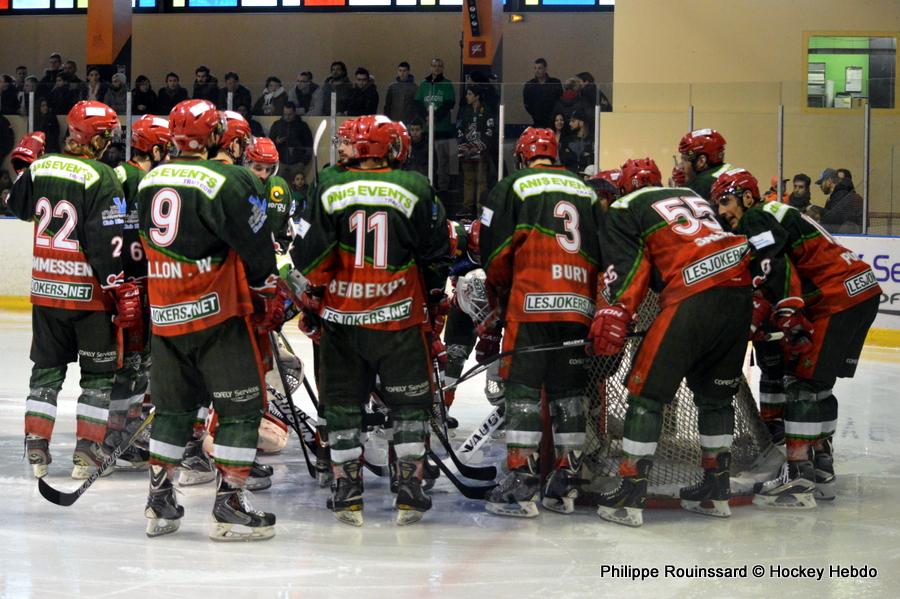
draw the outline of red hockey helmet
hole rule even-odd
[[[635,190],[650,186],[660,186],[662,181],[660,172],[655,162],[651,157],[637,159],[629,159],[622,166],[622,179],[621,188],[623,193],[630,193]]]
[[[467,245],[467,250],[475,262],[480,261],[480,236],[481,220],[477,218],[471,225],[468,232]]]
[[[721,164],[724,160],[724,156],[726,141],[724,137],[714,129],[707,128],[692,131],[684,135],[681,139],[678,146],[678,150],[680,154],[687,156],[689,160],[693,162],[699,155],[704,154],[711,165]]]
[[[68,135],[79,145],[88,145],[93,137],[98,135],[107,138],[112,137],[114,133],[120,131],[120,126],[116,112],[104,103],[95,101],[80,101],[73,106],[67,116]]]
[[[172,137],[169,127],[169,123],[167,119],[158,116],[148,115],[143,115],[132,124],[131,133],[132,147],[139,151],[149,155],[151,153],[154,146],[162,146],[166,151],[172,143]]]
[[[717,204],[725,195],[734,195],[740,198],[745,191],[750,191],[755,202],[760,201],[760,194],[756,178],[748,171],[742,168],[737,168],[728,171],[719,176],[716,180],[711,191],[711,198],[712,202]]]
[[[353,125],[356,119],[349,119],[338,125],[337,131],[332,138],[332,142],[337,151],[337,164],[344,165],[351,157],[343,146],[350,144],[350,138]]]
[[[214,105],[207,100],[193,99],[180,102],[171,111],[169,117],[169,127],[176,147],[181,151],[198,151],[206,147],[211,135],[217,132],[221,134],[224,130],[225,125]]]
[[[554,161],[558,160],[558,143],[552,130],[542,128],[528,127],[518,139],[515,150],[515,155],[522,164],[528,164],[531,160],[541,157],[548,158]]]
[[[461,252],[460,245],[460,234],[459,230],[462,229],[462,225],[456,221],[449,219],[445,222],[447,223],[449,243],[450,249],[449,256],[455,260]]]
[[[405,163],[410,154],[411,141],[410,136],[406,127],[402,122],[396,121],[393,122],[396,138],[391,150],[391,159],[400,164]]]
[[[252,137],[252,132],[248,121],[239,113],[229,110],[225,110],[220,112],[225,121],[225,130],[221,137],[219,144],[219,148],[227,148],[234,140],[243,140],[244,146],[248,145]]]
[[[601,199],[605,199],[610,202],[615,201],[621,193],[622,173],[620,169],[602,170],[590,178],[586,182],[598,195]]]
[[[274,143],[270,138],[264,137],[253,137],[252,144],[247,148],[245,156],[247,161],[270,165],[279,163],[279,153]]]
[[[358,159],[373,158],[385,158],[389,156],[392,144],[396,138],[396,132],[393,122],[381,115],[367,115],[354,120],[349,128],[349,141],[353,148],[352,158]]]
[[[44,152],[46,137],[44,132],[38,131],[26,134],[21,138],[12,152],[10,158],[12,162],[18,160],[22,165],[21,169],[38,159]]]

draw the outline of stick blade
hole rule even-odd
[[[38,488],[40,493],[45,499],[54,504],[66,507],[70,506],[77,500],[80,495],[79,493],[66,493],[58,491],[45,482],[44,477],[38,479]]]

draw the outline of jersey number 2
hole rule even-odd
[[[369,231],[374,231],[374,245],[372,261],[373,267],[377,269],[387,269],[388,255],[388,217],[387,212],[383,211],[376,212],[367,217],[365,211],[359,209],[349,217],[349,230],[356,233],[354,265],[357,269],[365,267],[366,249],[366,238]]]
[[[35,214],[39,219],[34,242],[36,246],[51,248],[56,250],[72,252],[78,251],[78,242],[68,238],[77,223],[77,211],[71,203],[65,200],[58,202],[54,208],[48,198],[43,197],[38,199],[35,205]],[[53,217],[63,218],[63,224],[52,237],[48,237],[45,232]]]

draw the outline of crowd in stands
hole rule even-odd
[[[80,100],[101,100],[121,115],[128,114],[128,92],[131,91],[131,115],[155,114],[167,115],[178,102],[191,97],[211,100],[220,110],[233,109],[249,120],[253,134],[273,138],[281,158],[280,174],[288,181],[304,187],[306,167],[312,159],[313,136],[303,117],[336,115],[351,116],[380,113],[407,125],[413,143],[406,168],[428,174],[428,110],[434,106],[434,185],[454,216],[464,217],[476,214],[478,204],[497,180],[498,132],[499,82],[493,75],[479,71],[469,72],[461,88],[443,76],[443,60],[432,59],[431,72],[418,83],[408,62],[399,62],[394,80],[380,90],[367,68],[358,66],[351,77],[344,61],[332,62],[328,77],[319,85],[310,70],[301,71],[287,89],[279,76],[269,76],[256,99],[235,71],[224,73],[222,85],[207,66],[197,66],[190,88],[183,86],[179,74],[169,71],[157,91],[149,77],[138,74],[130,90],[125,74],[115,73],[106,82],[97,67],[89,66],[82,81],[77,63],[53,52],[40,79],[24,66],[17,67],[14,75],[0,74],[0,162],[10,151],[14,142],[6,115],[28,116],[30,92],[34,92],[34,129],[47,135],[47,152],[59,152],[60,133],[58,116],[63,116]],[[533,62],[534,76],[522,85],[522,102],[532,122],[526,124],[553,129],[559,142],[561,164],[587,178],[597,173],[594,143],[595,107],[610,112],[612,105],[589,72],[581,72],[564,80],[550,76],[546,59],[538,58]],[[823,208],[810,202],[811,178],[802,173],[793,177],[793,189],[782,199],[809,214],[831,232],[860,232],[862,223],[862,198],[855,192],[849,170],[826,168],[816,183],[828,198]],[[267,130],[255,117],[276,117]],[[7,188],[8,174],[0,172],[0,192]],[[774,180],[768,199],[775,199],[778,180]]]

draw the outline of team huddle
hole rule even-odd
[[[640,527],[665,407],[685,380],[697,407],[703,479],[679,492],[684,509],[727,518],[734,406],[748,341],[752,341],[761,371],[760,412],[775,442],[785,444],[786,460],[778,477],[756,485],[755,504],[800,510],[834,497],[833,438],[837,417],[836,378],[853,376],[865,338],[877,312],[880,289],[869,267],[792,206],[762,200],[753,174],[724,163],[725,139],[713,129],[694,130],[683,136],[669,188],[652,158],[629,159],[620,170],[604,171],[585,181],[559,165],[557,140],[550,129],[527,128],[514,148],[518,168],[491,191],[473,224],[450,222],[427,177],[399,169],[410,151],[405,126],[379,115],[344,121],[335,135],[339,161],[321,171],[308,201],[294,210],[277,173],[278,153],[270,139],[253,137],[244,118],[199,99],[176,105],[167,119],[145,115],[131,126],[132,159],[114,170],[99,160],[120,128],[116,113],[100,102],[78,102],[69,114],[64,153],[44,155],[41,134],[26,134],[12,154],[17,177],[7,206],[20,219],[34,222],[32,371],[25,415],[26,452],[36,478],[47,475],[57,399],[70,361],[81,365],[73,478],[89,479],[115,450],[118,467],[149,468],[150,484],[145,512],[149,537],[175,532],[184,514],[173,485],[217,481],[212,540],[259,540],[274,537],[275,515],[252,507],[247,490],[267,488],[272,470],[256,461],[261,447],[283,447],[287,425],[271,415],[265,374],[280,365],[279,330],[292,316],[315,345],[318,421],[316,466],[332,488],[327,505],[341,523],[363,525],[366,409],[375,398],[390,420],[392,489],[398,525],[413,524],[431,507],[430,425],[455,426],[449,412],[464,363],[474,348],[477,362],[500,367],[488,372],[487,399],[505,410],[506,463],[500,481],[483,496],[489,513],[534,518],[542,507],[563,514],[573,512],[581,491],[590,362],[617,359],[634,331],[635,316],[648,292],[659,294],[660,308],[631,361],[619,485],[596,498],[600,518]],[[549,405],[555,456],[545,483],[541,483],[542,395]]]

